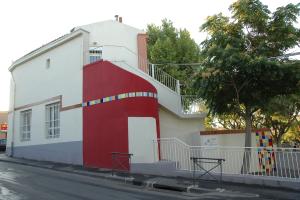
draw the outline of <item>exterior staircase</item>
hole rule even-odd
[[[156,87],[158,94],[158,101],[160,105],[182,118],[201,118],[206,116],[206,110],[203,101],[195,95],[188,95],[188,96],[180,94],[180,82],[176,79],[159,68],[159,65],[149,63],[147,60],[140,59],[138,55],[126,47],[122,46],[117,46],[107,45],[102,47],[102,59],[107,60],[122,68],[135,74],[143,78],[148,81]]]

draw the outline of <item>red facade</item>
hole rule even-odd
[[[117,152],[130,153],[128,150],[128,117],[152,117],[156,119],[157,135],[159,139],[159,129],[158,106],[157,98],[140,97],[131,97],[83,107],[83,156],[84,166],[93,167],[112,168],[111,152]],[[85,66],[83,70],[83,102],[87,102],[93,100],[125,93],[136,92],[146,92],[157,93],[155,87],[145,80],[138,76],[120,68],[117,66],[107,61],[100,61]]]

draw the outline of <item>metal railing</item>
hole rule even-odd
[[[161,64],[154,64],[150,63],[147,59],[142,59],[144,58],[139,57],[138,64],[140,70],[141,70],[159,82],[166,86],[170,89],[179,94],[180,94],[180,81],[175,78],[161,69],[160,68]]]
[[[100,59],[104,59],[112,61],[119,61],[128,62],[128,66],[136,68],[140,70],[148,75],[168,88],[180,95],[180,81],[164,71],[160,68],[161,64],[154,64],[150,63],[147,59],[143,59],[143,57],[138,55],[138,54],[128,48],[124,46],[114,45],[103,45],[97,46],[90,47],[89,51],[90,59],[90,63],[96,61]],[[195,114],[203,112],[206,110],[203,100],[195,95],[182,95],[181,98],[181,110],[182,114]],[[96,54],[90,52],[91,51],[97,51],[101,52],[101,56],[94,55]]]
[[[163,71],[163,70],[158,67],[160,66],[153,64],[149,63],[146,65],[147,67],[145,71],[143,70],[145,72],[150,76],[161,83],[166,86],[170,89],[179,94],[180,94],[180,84],[179,80],[176,79],[167,73]]]
[[[206,107],[205,106],[204,100],[199,97],[195,95],[181,95],[181,99],[182,111],[183,114],[189,114],[202,113],[207,111]]]
[[[201,157],[222,159],[226,160],[223,165],[223,174],[262,176],[269,176],[285,178],[298,179],[300,178],[300,148],[287,148],[253,147],[236,147],[214,146],[192,146],[188,145],[176,138],[163,138],[153,142],[160,148],[160,159],[163,160],[175,161],[177,169],[192,171],[192,164],[189,157]],[[204,163],[203,168],[209,168],[211,167],[209,163]],[[220,169],[215,168],[212,172],[215,173],[219,173]],[[246,158],[243,165],[243,158]]]
[[[113,175],[117,172],[130,172],[131,158],[133,155],[134,154],[126,153],[117,152],[113,152],[111,153],[112,157],[112,175]]]
[[[152,64],[146,59],[144,59],[136,53],[127,47],[126,46],[114,45],[100,45],[102,46],[92,47],[89,48],[101,48],[101,58],[98,59],[102,59],[102,55],[104,55],[103,59],[116,60],[123,60],[128,61],[125,59],[129,59],[130,61],[137,60],[138,60],[138,62],[134,64],[134,62],[128,64],[132,65],[136,65],[137,64],[139,66],[135,66],[147,74],[177,93],[180,94],[180,87],[179,80],[176,79],[167,73],[160,69],[157,65],[153,64]],[[114,55],[107,55],[106,52],[113,54]],[[90,56],[94,55],[90,53]],[[93,59],[96,61],[97,59],[98,58]]]
[[[214,158],[196,157],[191,157],[190,159],[192,160],[193,164],[193,185],[196,185],[196,179],[201,180],[201,177],[205,177],[203,176],[208,175],[211,177],[215,180],[219,182],[220,186],[221,189],[222,187],[222,165],[224,161],[225,163],[225,159],[219,158]],[[218,178],[213,174],[211,173],[215,168],[220,168],[220,177]],[[196,177],[196,172],[197,168],[202,170],[205,172],[200,175],[201,176]],[[213,165],[208,168],[206,168],[203,166],[203,162],[204,163],[208,164]]]

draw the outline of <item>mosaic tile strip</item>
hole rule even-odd
[[[130,93],[125,93],[112,96],[106,97],[99,99],[89,101],[82,103],[82,107],[92,106],[93,105],[109,102],[113,101],[118,100],[129,98],[136,97],[148,97],[157,99],[157,95],[156,93],[148,92],[128,92]]]
[[[256,132],[256,137],[257,147],[265,147],[263,148],[259,148],[258,151],[258,159],[259,167],[260,171],[269,174],[272,172],[276,171],[275,155],[273,150],[272,152],[273,143],[271,134],[263,131],[261,132]]]

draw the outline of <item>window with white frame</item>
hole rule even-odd
[[[92,63],[102,59],[102,47],[90,47],[89,49],[89,53],[90,63]]]
[[[49,138],[58,138],[60,135],[60,103],[54,103],[52,104],[46,105],[46,137]]]
[[[20,113],[20,118],[21,120],[20,125],[21,141],[29,141],[31,136],[31,122],[32,110],[25,110]]]

